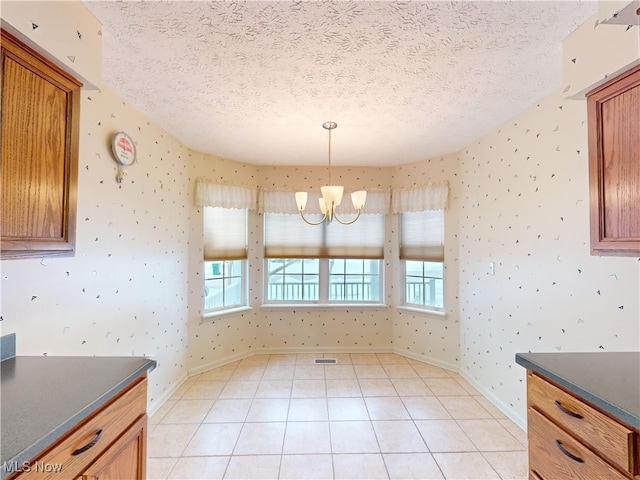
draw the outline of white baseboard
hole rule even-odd
[[[525,431],[527,430],[527,424],[526,419],[519,415],[509,406],[501,400],[492,392],[477,382],[470,376],[466,370],[459,370],[460,375],[466,380],[475,388],[497,408],[522,429]]]
[[[217,368],[234,362],[252,356],[256,354],[256,350],[249,350],[249,351],[238,353],[231,356],[202,365],[188,371],[188,376],[190,377],[205,372],[214,368]]]
[[[189,377],[189,374],[186,372],[178,378],[173,387],[164,392],[159,398],[152,402],[148,402],[147,409],[147,415],[150,417],[160,409],[165,403]]]
[[[256,349],[255,354],[302,354],[325,353],[390,353],[394,350],[390,347],[286,347],[284,348],[278,347],[268,348]]]
[[[238,353],[234,355],[199,366],[188,371],[189,377],[202,373],[214,368],[220,367],[251,356],[259,354],[297,354],[320,353],[390,353],[394,350],[390,348],[362,347],[356,348],[348,347],[274,347],[272,348],[257,348],[246,352]]]
[[[393,349],[393,353],[415,360],[430,364],[453,372],[459,372],[459,366],[451,363],[440,361],[440,360],[411,352],[405,350],[401,350],[396,348],[397,349]]]

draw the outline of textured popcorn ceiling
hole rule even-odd
[[[177,1],[169,2],[83,2],[103,25],[103,81],[191,149],[247,163],[282,165],[327,165],[327,134],[321,123],[331,119],[339,124],[332,137],[332,164],[337,165],[368,166],[402,164],[453,152],[463,148],[561,86],[561,40],[597,10],[597,3],[589,1],[439,2],[307,1],[203,2]]]

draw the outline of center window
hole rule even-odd
[[[268,271],[266,298],[267,302],[282,303],[378,303],[381,299],[381,261],[372,259],[307,259],[279,258],[277,259],[267,259]]]
[[[354,224],[344,225],[335,221],[312,225],[305,223],[297,211],[283,213],[279,209],[269,210],[270,201],[278,205],[278,193],[264,196],[264,230],[265,286],[264,298],[266,303],[294,304],[298,303],[323,305],[328,304],[381,303],[383,298],[382,276],[384,249],[384,194],[380,194],[380,213],[375,213],[375,194],[368,197],[367,208],[374,207],[362,214]],[[282,200],[292,202],[293,194],[289,193]],[[322,217],[314,218],[309,219],[318,222]]]

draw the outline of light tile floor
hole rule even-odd
[[[257,355],[189,378],[149,421],[147,476],[148,480],[238,479],[527,479],[526,434],[458,374],[394,354],[292,354],[288,355]],[[314,365],[313,358],[337,358],[337,365]]]

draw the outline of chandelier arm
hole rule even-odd
[[[355,223],[358,219],[362,211],[362,209],[358,209],[357,211],[357,215],[353,220],[349,221],[342,221],[334,212],[334,214],[333,218],[343,225],[349,225]]]
[[[304,217],[302,209],[300,209],[300,214],[302,218],[306,223],[310,225],[315,226],[319,225],[323,223],[327,217],[326,213],[325,213],[320,221],[316,222],[312,222],[308,220]]]

